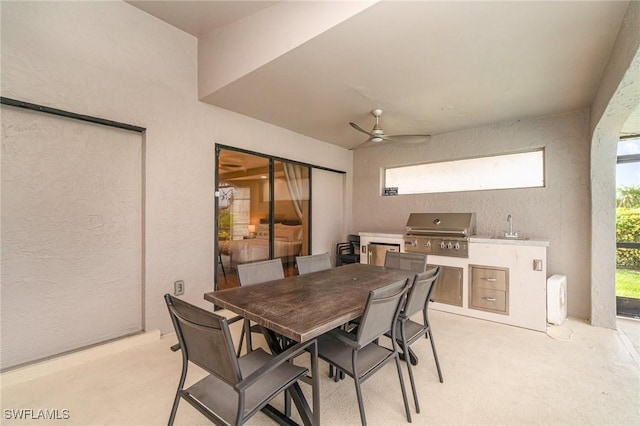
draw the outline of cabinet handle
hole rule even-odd
[[[481,297],[481,299],[488,301],[495,302],[496,300],[496,298],[495,297],[491,297],[485,296],[486,297]]]
[[[496,278],[493,278],[481,277],[482,280],[491,282],[495,282],[497,281]]]

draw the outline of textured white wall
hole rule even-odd
[[[146,329],[160,328],[164,332],[172,330],[162,295],[172,290],[174,280],[183,279],[186,284],[186,299],[203,304],[203,292],[212,290],[214,269],[213,252],[213,208],[214,146],[216,142],[350,172],[352,153],[252,119],[197,102],[197,39],[123,2],[2,2],[2,68],[1,91],[3,96],[146,127],[145,186],[145,292],[144,315]],[[314,218],[314,223],[332,218]]]
[[[592,262],[591,279],[592,283],[591,294],[591,320],[593,325],[616,329],[615,275],[616,271],[615,259],[616,253],[615,229],[616,213],[615,207],[616,165],[617,146],[621,129],[633,111],[640,103],[640,1],[630,1],[624,17],[615,44],[603,75],[591,109],[591,127],[593,131],[591,145],[591,180],[592,194],[591,229]]]
[[[141,179],[142,134],[15,108],[2,106],[2,273],[1,300],[2,322],[2,343],[0,347],[0,365],[2,369],[139,331],[142,324],[141,271],[142,237]]]
[[[491,125],[432,137],[431,141],[422,145],[394,144],[356,150],[354,157],[354,196],[353,205],[354,231],[382,231],[403,233],[409,212],[476,212],[476,233],[491,234],[506,229],[507,214],[512,214],[515,230],[523,232],[531,238],[549,240],[547,273],[567,275],[569,288],[568,293],[569,315],[585,318],[589,317],[589,220],[590,216],[589,193],[589,114],[587,110],[564,114]],[[545,165],[546,187],[540,188],[381,197],[381,169],[387,166],[443,161],[526,150],[540,147],[545,147]]]

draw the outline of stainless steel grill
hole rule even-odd
[[[468,257],[468,245],[469,237],[475,232],[475,213],[411,213],[407,222],[404,238],[405,251],[444,256],[463,257]]]

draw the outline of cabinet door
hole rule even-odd
[[[369,264],[380,266],[384,266],[386,254],[388,251],[399,252],[400,250],[400,246],[395,244],[378,244],[372,243],[368,245],[368,253]]]
[[[432,301],[457,306],[462,306],[463,278],[463,269],[461,268],[440,265],[441,271],[435,288],[432,294]],[[434,267],[439,265],[428,265],[428,269]]]

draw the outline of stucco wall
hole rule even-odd
[[[183,279],[186,285],[185,298],[201,304],[203,292],[212,290],[214,269],[213,208],[214,146],[216,142],[350,172],[352,155],[350,151],[304,137],[297,134],[197,101],[197,39],[123,2],[2,2],[2,72],[1,91],[3,96],[146,127],[145,179],[145,219],[144,228],[145,262],[144,327],[170,331],[171,325],[161,295],[172,290],[174,280]],[[324,218],[313,218],[320,227]]]
[[[592,224],[591,235],[592,257],[594,261],[592,265],[591,278],[592,283],[591,294],[592,299],[591,316],[593,325],[611,328],[616,328],[615,275],[616,271],[615,258],[616,251],[615,230],[616,211],[615,207],[616,165],[617,145],[622,127],[635,108],[640,104],[640,2],[631,0],[624,17],[616,41],[602,78],[592,106],[590,126],[593,130],[591,141],[591,184]]]
[[[49,356],[141,330],[141,168],[142,134],[2,105],[0,109],[2,128],[2,284],[0,291],[2,318],[2,343],[0,347],[0,369]]]
[[[353,203],[354,231],[382,231],[402,233],[409,213],[414,212],[476,212],[477,234],[491,234],[506,229],[508,213],[513,216],[514,230],[524,232],[530,238],[549,240],[547,274],[566,274],[568,279],[568,315],[588,319],[590,302],[589,289],[589,182],[589,111],[583,111],[497,124],[435,136],[427,144],[415,145],[394,144],[356,150],[354,156],[354,199]],[[425,162],[436,162],[526,150],[538,147],[545,147],[545,164],[546,186],[542,188],[395,196],[381,197],[381,171],[382,167]]]

